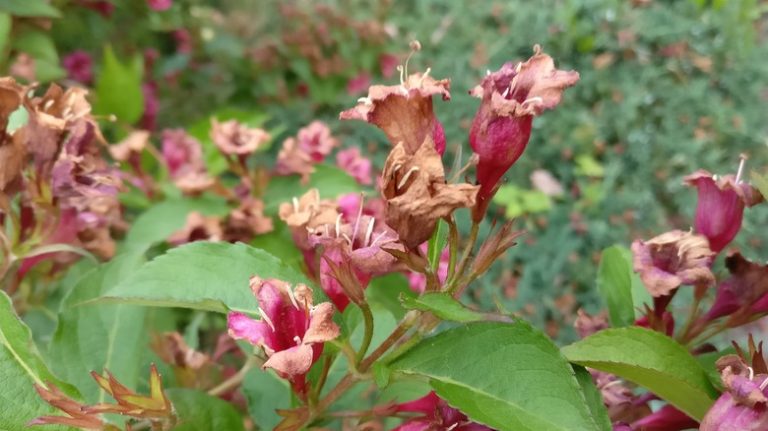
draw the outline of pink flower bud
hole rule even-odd
[[[419,431],[442,430],[477,431],[492,431],[492,429],[480,424],[470,421],[468,417],[457,409],[450,407],[447,402],[438,397],[435,392],[431,392],[424,397],[408,402],[399,404],[395,406],[395,412],[419,413],[421,415],[407,420],[401,425],[391,431]]]
[[[762,197],[758,191],[748,184],[742,182],[730,175],[725,176],[718,179],[706,171],[701,170],[685,178],[685,183],[698,188],[698,200],[695,219],[695,231],[709,238],[710,248],[717,254],[729,244],[740,230],[745,206],[753,206],[761,201]]]
[[[164,11],[172,7],[173,0],[147,0],[147,4],[149,8],[155,11]]]
[[[92,68],[93,64],[92,58],[88,52],[81,50],[77,50],[63,57],[62,64],[67,73],[69,78],[84,84],[90,84],[93,78],[93,72]]]
[[[498,71],[488,74],[479,85],[471,91],[471,95],[483,99],[472,123],[469,138],[471,147],[479,156],[479,163],[477,169],[477,180],[481,187],[478,198],[482,207],[480,212],[484,214],[489,199],[494,193],[500,179],[522,154],[530,137],[533,117],[541,114],[544,110],[555,108],[560,102],[564,89],[575,84],[580,77],[576,71],[564,71],[555,69],[553,60],[536,46],[532,57],[525,62],[504,64]]]

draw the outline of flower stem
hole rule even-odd
[[[359,364],[363,359],[370,345],[372,339],[374,326],[374,319],[370,308],[368,304],[363,302],[359,306],[362,312],[364,321],[364,337],[359,350],[357,353],[355,362]]]
[[[477,240],[480,226],[478,222],[473,222],[467,244],[463,252],[458,268],[452,278],[446,290],[450,293],[454,292],[459,284],[459,282],[463,277],[464,273],[469,262],[469,258]]]
[[[239,371],[218,385],[208,391],[208,394],[214,396],[219,396],[237,387],[241,384],[249,370],[260,362],[260,358],[252,354],[246,361]]]

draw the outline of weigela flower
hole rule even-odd
[[[313,246],[310,243],[308,239],[308,233],[313,232],[323,225],[331,225],[335,224],[338,216],[335,203],[328,200],[321,200],[318,189],[311,189],[299,198],[294,198],[289,202],[284,203],[280,205],[278,212],[280,219],[286,223],[292,232],[294,240],[298,247],[303,250],[311,250]]]
[[[735,313],[746,314],[745,316],[737,316],[747,320],[754,313],[762,310],[754,310],[760,299],[768,295],[768,265],[761,265],[747,260],[739,253],[735,253],[725,258],[725,264],[731,275],[728,279],[722,281],[718,287],[715,300],[711,308],[703,318],[704,322]]]
[[[530,138],[533,117],[539,115],[545,110],[554,108],[560,103],[563,91],[580,80],[577,71],[567,71],[557,70],[551,57],[543,53],[538,45],[534,48],[534,55],[525,62],[506,63],[497,71],[489,74],[470,93],[482,100],[471,126],[469,137],[471,147],[479,156],[479,163],[477,167],[477,181],[482,187],[477,197],[483,205],[480,215],[484,214],[487,202],[493,194],[500,179],[522,154]]]
[[[402,246],[398,244],[397,234],[383,223],[369,216],[362,215],[362,204],[357,217],[349,223],[341,223],[342,215],[339,215],[333,225],[326,224],[310,230],[309,240],[312,245],[323,248],[320,263],[320,280],[322,288],[339,310],[343,312],[350,301],[350,295],[365,289],[373,276],[389,273],[397,260],[384,249],[402,250]],[[336,268],[347,266],[350,274],[354,274],[355,280],[340,280],[341,276]]]
[[[247,198],[241,202],[240,206],[232,211],[226,221],[224,228],[225,232],[224,236],[227,241],[233,242],[237,241],[248,242],[256,235],[264,234],[273,230],[273,223],[271,218],[264,215],[264,205],[262,201],[254,198]]]
[[[348,149],[338,152],[336,156],[337,166],[348,173],[351,176],[360,184],[365,185],[372,185],[372,162],[368,159],[362,156],[359,147],[350,147]]]
[[[446,144],[443,126],[434,115],[432,99],[433,95],[440,95],[445,100],[450,100],[450,79],[437,80],[429,76],[428,71],[423,74],[415,73],[402,80],[400,85],[390,86],[374,85],[369,88],[368,96],[360,99],[356,106],[339,114],[341,120],[361,120],[376,125],[385,133],[393,146],[402,144],[407,154],[414,154],[429,136],[438,153],[442,156]]]
[[[297,139],[299,148],[311,156],[312,160],[317,163],[322,161],[333,149],[339,145],[339,141],[332,136],[330,128],[324,123],[320,121],[314,121],[297,132]]]
[[[314,173],[314,162],[311,155],[300,148],[297,140],[291,137],[283,141],[282,147],[278,154],[275,168],[277,175],[288,175],[297,174],[301,176],[301,179],[304,184],[308,183],[311,174]]]
[[[701,170],[685,178],[685,183],[698,188],[698,200],[695,219],[695,231],[707,237],[712,251],[719,253],[736,235],[741,227],[745,207],[750,207],[762,201],[762,196],[758,190],[746,183],[741,182],[731,174],[717,178],[706,171]]]
[[[172,177],[178,176],[180,172],[188,169],[191,167],[197,169],[204,166],[201,144],[194,138],[186,133],[183,129],[167,129],[162,131],[161,145],[162,156]]]
[[[414,248],[429,239],[439,219],[448,216],[457,208],[474,206],[477,192],[479,187],[468,184],[447,184],[445,180],[443,164],[431,138],[427,136],[423,144],[413,153],[409,153],[402,143],[397,144],[390,153],[385,164],[382,176],[382,194],[387,203],[386,214],[386,224],[397,232],[401,241],[409,248]]]
[[[246,156],[256,151],[267,142],[271,139],[270,134],[263,130],[258,128],[251,128],[242,124],[235,120],[226,121],[221,123],[213,119],[210,133],[212,141],[223,154],[228,155]]]
[[[196,241],[221,241],[224,234],[221,225],[221,221],[219,217],[213,216],[206,216],[196,211],[188,214],[184,227],[180,230],[172,234],[168,239],[169,244],[179,245]]]
[[[581,338],[585,338],[591,335],[609,327],[608,316],[607,311],[603,311],[595,315],[591,315],[580,308],[577,312],[577,317],[574,323],[574,327],[577,333]]]
[[[702,285],[707,286],[714,283],[714,276],[710,269],[714,254],[709,248],[706,237],[688,232],[674,230],[655,237],[649,241],[635,240],[632,245],[634,269],[640,276],[647,290],[655,297],[659,297],[668,295],[681,285]]]
[[[658,410],[632,423],[631,429],[635,430],[650,431],[670,431],[694,429],[698,426],[698,422],[676,408],[670,405],[666,405]]]
[[[142,93],[144,101],[144,110],[141,118],[139,122],[142,128],[149,130],[156,130],[157,118],[160,108],[160,103],[158,97],[158,88],[156,82],[146,82],[142,84]]]
[[[9,116],[21,106],[24,89],[11,78],[0,78],[0,190],[10,196],[11,187],[18,189],[22,170],[25,165],[26,149],[23,139],[23,132],[16,130],[11,137],[6,131]]]
[[[228,331],[233,338],[245,340],[256,346],[262,347],[269,359],[264,363],[263,368],[272,368],[282,377],[290,380],[295,391],[299,394],[305,394],[305,375],[321,355],[324,342],[335,339],[339,334],[339,329],[332,319],[334,311],[331,303],[323,303],[313,306],[311,289],[300,283],[293,288],[286,282],[274,279],[265,280],[252,276],[250,283],[251,289],[258,300],[261,319],[255,320],[241,313],[231,312],[228,316]]]
[[[62,65],[67,72],[68,77],[71,79],[87,85],[90,84],[93,78],[93,61],[91,55],[87,52],[83,50],[76,50],[65,56],[62,60]]]
[[[728,431],[732,430],[749,431],[760,431],[768,429],[768,370],[762,351],[762,344],[756,348],[753,340],[750,336],[749,345],[749,356],[752,366],[745,360],[743,352],[738,348],[739,355],[727,355],[717,360],[717,366],[720,371],[722,382],[725,390],[701,422],[700,431]]]
[[[407,412],[418,413],[422,415],[406,421],[401,425],[391,431],[421,431],[444,430],[467,431],[492,431],[492,429],[483,425],[473,422],[465,415],[458,410],[451,407],[443,400],[437,396],[435,392],[430,392],[429,394],[419,399],[404,403],[398,404],[395,408],[395,412]]]

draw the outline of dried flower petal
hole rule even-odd
[[[317,163],[322,162],[327,155],[336,147],[339,145],[339,141],[332,136],[330,128],[324,123],[320,121],[314,121],[298,131],[297,138],[298,146],[302,151],[310,156],[313,162]]]
[[[300,175],[303,183],[308,183],[311,174],[314,173],[314,164],[311,155],[300,148],[298,142],[295,138],[289,138],[283,141],[281,150],[279,151],[275,168],[278,175],[287,175],[296,174]]]
[[[221,123],[213,119],[210,133],[212,141],[223,154],[244,156],[252,153],[256,151],[271,139],[271,135],[262,129],[248,127],[235,120],[231,120]]]
[[[362,156],[358,147],[352,147],[345,150],[338,152],[336,156],[337,166],[344,170],[360,184],[365,185],[372,185],[372,162],[368,159]]]

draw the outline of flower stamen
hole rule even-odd
[[[414,166],[406,172],[406,173],[398,184],[397,187],[398,190],[403,188],[412,174],[419,171],[419,168],[416,166]]]
[[[258,307],[259,312],[263,321],[267,323],[273,331],[276,331],[276,328],[274,324],[268,316],[266,312],[260,307]]]

